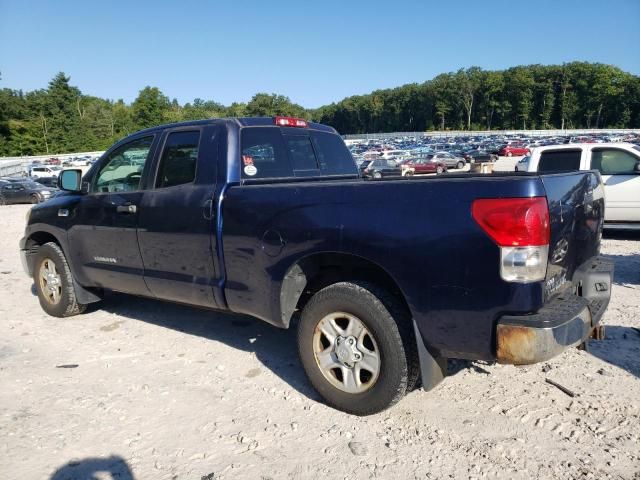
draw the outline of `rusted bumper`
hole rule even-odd
[[[601,257],[593,257],[575,270],[572,283],[581,296],[566,292],[554,298],[535,314],[527,315],[507,315],[500,318],[496,330],[496,358],[501,363],[521,365],[535,363],[547,360],[559,354],[568,347],[577,346],[589,338],[599,322],[610,301],[614,267],[612,262]]]
[[[558,305],[553,305],[541,314],[524,317],[511,317],[503,318],[498,325],[496,338],[497,342],[496,352],[498,361],[502,363],[521,365],[535,363],[550,359],[569,347],[578,345],[587,339],[595,325],[593,324],[588,302],[580,297],[574,297],[568,305],[563,305],[558,316],[551,318],[552,310],[557,310]]]

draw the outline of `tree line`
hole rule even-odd
[[[103,150],[117,140],[137,130],[165,123],[217,117],[286,115],[300,117],[332,125],[342,134],[403,131],[580,128],[640,128],[640,77],[624,72],[615,66],[580,62],[547,66],[538,65],[520,66],[502,70],[486,70],[474,67],[440,75],[421,84],[411,84],[352,97],[315,109],[307,109],[290,101],[288,97],[276,94],[258,93],[247,103],[236,103],[226,106],[214,101],[198,99],[182,105],[175,99],[171,100],[156,87],[145,86],[131,104],[84,95],[64,73],[57,74],[44,89],[27,92],[5,88],[0,90],[0,156],[31,155],[64,152]]]

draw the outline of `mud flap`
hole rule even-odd
[[[436,387],[447,375],[447,358],[441,357],[435,357],[429,352],[424,343],[420,332],[414,319],[413,324],[419,357],[422,385],[422,387],[426,392]]]

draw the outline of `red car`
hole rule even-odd
[[[517,156],[529,155],[530,151],[527,147],[520,145],[506,145],[498,150],[498,156],[506,156],[508,157]]]
[[[415,174],[438,173],[442,173],[447,171],[447,167],[445,163],[441,161],[434,160],[432,155],[428,155],[423,157],[418,157],[406,160],[402,165],[402,171],[404,176],[410,176]]]

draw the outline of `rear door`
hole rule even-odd
[[[221,126],[191,127],[167,130],[161,140],[160,152],[154,165],[149,187],[145,192],[139,207],[138,237],[147,286],[154,296],[162,299],[208,307],[217,307],[213,289],[221,281],[214,265],[216,246],[216,214],[214,201],[219,140],[225,130]]]
[[[104,156],[100,164],[89,180],[88,191],[69,214],[73,219],[72,226],[68,233],[69,251],[78,281],[82,284],[90,286],[97,286],[133,294],[148,295],[149,291],[144,283],[142,259],[140,253],[137,236],[138,211],[144,190],[144,183],[158,135],[148,134],[130,140],[118,146]]]
[[[611,222],[640,222],[640,175],[636,170],[636,166],[640,161],[640,150],[637,155],[623,149],[612,147],[593,147],[591,151],[591,168],[601,172],[605,188],[606,205],[605,220]]]

